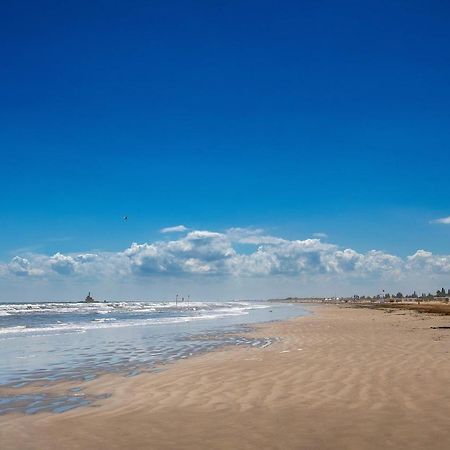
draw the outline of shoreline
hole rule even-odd
[[[376,449],[380,448],[445,449],[450,445],[450,433],[447,426],[450,409],[449,372],[450,330],[430,328],[449,325],[448,318],[405,310],[392,312],[331,305],[305,305],[316,314],[283,321],[252,325],[250,335],[256,337],[271,336],[281,338],[266,348],[227,348],[175,362],[162,372],[141,374],[131,378],[109,375],[84,383],[86,394],[113,394],[107,399],[101,400],[90,407],[81,407],[62,414],[42,413],[34,415],[11,414],[0,416],[0,438],[2,450],[31,449],[147,448],[168,449],[230,448],[323,449]]]
[[[67,377],[57,371],[47,373],[44,378],[34,377],[32,372],[28,379],[12,378],[0,384],[0,396],[31,394],[38,389],[44,393],[68,394],[67,389],[72,388],[84,389],[88,382],[99,379],[104,379],[105,376],[112,375],[120,377],[132,377],[143,374],[150,374],[166,370],[177,362],[215,352],[237,347],[264,348],[272,345],[277,337],[257,334],[253,333],[259,326],[288,320],[310,314],[309,310],[303,305],[290,305],[295,306],[287,316],[282,311],[280,319],[279,313],[268,316],[262,320],[255,321],[250,318],[243,322],[223,324],[219,327],[213,322],[211,326],[194,332],[188,329],[180,333],[184,342],[195,343],[177,355],[169,354],[161,357],[155,361],[143,359],[134,363],[131,367],[126,363],[114,363],[106,367],[95,365],[86,365],[83,372],[70,371]],[[264,309],[270,310],[272,314],[271,305],[264,305]],[[147,349],[148,354],[159,350]],[[0,418],[3,414],[0,407]],[[208,345],[200,345],[204,342]],[[294,312],[298,307],[299,311]],[[36,372],[43,372],[41,369]],[[278,312],[274,309],[274,314]]]

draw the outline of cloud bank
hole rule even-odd
[[[31,253],[15,256],[8,262],[0,263],[0,278],[5,279],[67,279],[112,281],[161,277],[182,277],[197,276],[208,278],[249,279],[268,279],[276,277],[299,278],[306,281],[328,277],[349,280],[362,280],[378,278],[397,280],[416,274],[435,276],[450,274],[450,255],[436,255],[424,250],[417,250],[414,254],[404,258],[379,250],[373,250],[363,253],[350,248],[343,248],[335,244],[327,243],[316,237],[302,240],[289,240],[265,233],[263,229],[247,228],[232,228],[222,232],[203,230],[189,230],[183,226],[165,228],[163,232],[175,231],[182,234],[175,239],[160,240],[155,242],[133,243],[127,248],[117,252],[72,253],[68,254],[57,253],[53,255]]]

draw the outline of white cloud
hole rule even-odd
[[[225,235],[220,233],[199,230],[189,232],[186,236],[179,239],[166,242],[160,242],[139,244],[133,243],[131,247],[122,253],[129,258],[131,270],[136,274],[143,275],[158,273],[168,274],[185,273],[213,273],[226,272],[225,267],[226,260],[236,253]]]
[[[360,267],[362,273],[372,273],[388,274],[397,277],[401,275],[403,269],[404,264],[402,259],[396,256],[384,252],[382,251],[372,250],[365,254],[361,262]]]
[[[74,260],[77,262],[84,264],[84,263],[88,263],[96,261],[99,255],[87,253],[85,254],[81,254],[74,256]]]
[[[31,274],[30,273],[30,263],[28,259],[17,256],[15,256],[11,261],[8,266],[9,271],[14,274],[19,276],[23,276]]]
[[[188,228],[183,225],[177,225],[179,226],[174,226],[162,228],[160,231],[162,233],[171,233],[184,232],[188,230]]]
[[[431,223],[446,224],[450,224],[450,216],[446,217],[437,219],[431,221]]]
[[[237,227],[226,230],[226,235],[228,239],[232,242],[246,244],[260,245],[261,244],[280,244],[287,241],[281,238],[265,234],[264,230],[255,228],[241,228]]]
[[[77,264],[73,257],[64,255],[60,253],[57,253],[49,259],[49,263],[51,267],[51,269],[58,273],[62,275],[69,275],[75,272],[76,264]]]
[[[7,266],[10,273],[17,276],[39,276],[44,273],[43,269],[39,267],[33,267],[29,259],[18,256],[15,256]]]
[[[172,277],[193,275],[206,277],[211,276],[233,280],[265,277],[269,280],[281,277],[288,279],[317,280],[331,277],[337,281],[361,279],[384,279],[401,280],[406,277],[444,275],[450,273],[450,255],[436,255],[421,249],[413,255],[403,258],[378,250],[362,253],[350,248],[342,248],[337,245],[323,242],[319,239],[289,240],[267,234],[262,229],[248,228],[231,228],[222,232],[203,230],[193,230],[175,239],[133,244],[120,252],[79,253],[46,255],[37,253],[30,253],[15,256],[9,263],[0,263],[0,277],[42,278],[49,280],[56,278],[73,278],[77,280],[102,280],[106,283],[142,279],[166,275]],[[251,245],[243,248],[242,243]]]
[[[418,250],[415,254],[410,256],[407,258],[408,268],[415,271],[424,273],[445,274],[450,274],[450,255],[435,255],[430,252],[423,250]]]
[[[328,237],[329,236],[325,233],[321,232],[315,232],[314,234],[313,232],[313,237],[320,238],[324,238],[324,239]]]

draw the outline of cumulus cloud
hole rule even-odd
[[[22,276],[30,275],[32,270],[31,267],[30,262],[28,259],[17,256],[15,256],[11,261],[8,266],[9,271],[15,275]]]
[[[428,251],[422,250],[418,250],[415,254],[408,257],[407,260],[409,269],[412,270],[431,273],[440,274],[450,274],[450,255],[435,255]]]
[[[436,219],[432,221],[431,222],[431,223],[444,224],[450,224],[450,216],[442,218],[440,218]]]
[[[7,266],[8,271],[12,274],[18,276],[40,276],[44,274],[44,269],[39,265],[33,266],[29,259],[15,255]]]
[[[192,230],[175,239],[131,244],[128,248],[118,252],[75,253],[65,254],[59,252],[53,255],[30,253],[13,257],[8,263],[0,263],[0,277],[35,277],[47,278],[60,277],[86,279],[96,278],[114,281],[131,277],[178,276],[196,275],[201,276],[244,277],[310,277],[333,276],[341,279],[373,277],[391,278],[398,280],[406,275],[417,274],[450,274],[450,255],[436,255],[421,249],[405,259],[377,249],[362,253],[350,248],[343,248],[335,244],[324,242],[317,238],[298,240],[290,240],[268,234],[264,230],[255,228],[231,228],[221,232],[206,230]]]
[[[163,233],[169,233],[184,232],[188,230],[188,228],[183,225],[179,225],[175,226],[167,227],[161,229],[160,232]]]
[[[60,253],[57,253],[49,259],[49,263],[51,268],[56,272],[63,275],[69,275],[75,272],[76,263],[73,257],[64,255]]]
[[[199,230],[190,232],[185,236],[177,240],[147,244],[141,244],[133,243],[131,247],[123,252],[129,258],[131,270],[136,274],[143,275],[158,273],[166,274],[187,273],[219,273],[221,269],[225,271],[226,260],[235,254],[230,242],[223,233]]]

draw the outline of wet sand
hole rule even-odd
[[[255,336],[280,336],[280,341],[267,348],[232,348],[180,361],[155,374],[144,374],[131,378],[108,375],[84,384],[88,394],[111,393],[111,397],[90,406],[60,414],[6,415],[0,417],[0,446],[2,450],[53,449],[295,449],[450,449],[450,330],[430,328],[450,325],[449,317],[406,311],[373,310],[323,305],[314,307],[315,315],[289,321],[258,326]]]

